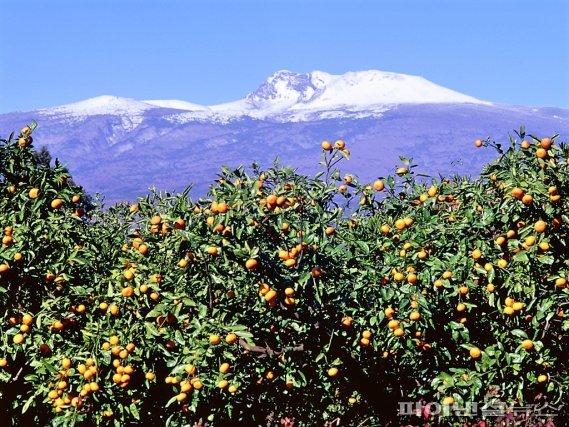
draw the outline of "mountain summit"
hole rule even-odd
[[[297,73],[286,70],[281,70],[272,75],[256,90],[241,100],[208,107],[221,116],[230,117],[247,116],[260,119],[270,119],[280,121],[307,121],[315,118],[348,117],[367,117],[380,115],[389,106],[404,104],[457,103],[491,104],[435,84],[421,77],[375,70],[354,72],[350,72],[340,75],[334,75],[320,71],[314,71],[310,73]]]
[[[349,72],[342,75],[334,75],[319,71],[303,74],[283,70],[277,72],[271,76],[255,91],[245,98],[254,105],[260,107],[274,106],[300,109],[309,108],[335,108],[341,106],[360,106],[411,103],[482,103],[478,99],[459,93],[435,84],[421,77],[403,74],[373,70],[356,72]]]
[[[315,71],[308,73],[298,73],[286,70],[281,70],[268,77],[257,89],[239,100],[216,105],[206,106],[179,100],[155,100],[141,101],[113,96],[101,96],[70,104],[40,110],[42,114],[51,116],[56,115],[77,118],[104,114],[128,116],[132,119],[144,115],[149,110],[159,110],[162,115],[168,109],[167,120],[176,123],[186,123],[190,121],[204,121],[227,122],[244,118],[263,119],[282,122],[346,117],[350,118],[377,117],[395,105],[406,104],[429,104],[454,103],[491,104],[438,85],[418,76],[372,70],[346,73],[341,75],[335,75],[320,71]]]

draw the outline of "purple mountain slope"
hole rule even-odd
[[[356,174],[366,181],[392,172],[401,155],[413,158],[422,172],[434,175],[455,173],[476,174],[482,165],[496,155],[489,150],[476,150],[472,141],[488,136],[506,142],[508,133],[524,124],[528,133],[538,135],[569,134],[569,110],[557,108],[537,108],[491,104],[442,88],[419,77],[371,71],[334,76],[320,72],[301,74],[282,71],[270,77],[260,88],[242,100],[227,104],[206,107],[181,101],[138,101],[114,97],[101,97],[56,108],[0,115],[0,134],[3,138],[32,119],[39,121],[34,139],[67,164],[75,179],[91,193],[100,192],[109,201],[132,200],[153,186],[160,190],[182,190],[190,183],[195,183],[193,195],[203,195],[222,166],[248,165],[255,161],[268,168],[278,155],[282,164],[296,167],[311,174],[319,168],[321,140],[344,138],[353,155],[342,167],[343,171]]]

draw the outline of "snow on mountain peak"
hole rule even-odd
[[[180,110],[193,111],[204,111],[208,110],[208,107],[202,105],[191,103],[186,101],[178,100],[145,100],[144,103],[163,108],[176,109]]]
[[[209,106],[205,106],[178,100],[153,100],[141,101],[113,96],[100,96],[83,101],[58,107],[40,110],[44,114],[60,115],[70,120],[82,120],[91,115],[104,115],[121,116],[125,121],[127,127],[136,126],[142,122],[148,110],[154,110],[170,121],[181,123],[198,120],[202,121],[225,122],[245,117],[283,121],[303,121],[317,119],[340,117],[378,117],[398,104],[445,103],[487,103],[433,83],[421,77],[377,70],[350,72],[340,75],[335,75],[320,71],[313,71],[309,73],[298,73],[286,70],[280,70],[270,76],[255,90],[242,99],[232,102]],[[159,109],[168,109],[172,111],[164,115]]]
[[[304,74],[296,73],[286,70],[281,70],[272,75],[255,91],[246,96],[246,100],[256,108],[277,107],[286,108],[298,103],[304,103],[308,102],[320,93],[321,88],[313,84],[312,79],[310,74]]]
[[[375,70],[355,72],[350,72],[340,75],[333,75],[320,71],[314,71],[310,73],[296,73],[285,70],[281,70],[269,77],[258,89],[247,96],[246,100],[255,108],[290,108],[294,110],[319,109],[336,109],[344,106],[360,108],[370,106],[409,103],[478,103],[483,102],[474,98],[435,84],[421,77]]]
[[[103,95],[74,103],[66,104],[61,106],[40,110],[41,112],[49,114],[61,114],[75,116],[106,115],[121,115],[134,116],[142,114],[146,110],[152,109],[157,107],[143,102],[128,98],[124,98],[116,96]]]

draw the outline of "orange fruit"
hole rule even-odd
[[[431,185],[428,190],[427,193],[429,197],[435,197],[438,193],[438,189],[433,185]]]
[[[442,404],[446,406],[450,406],[454,405],[455,401],[454,397],[448,396],[443,398]]]
[[[322,149],[326,151],[330,151],[332,148],[332,146],[330,142],[325,140],[326,141],[323,141],[321,145]]]
[[[524,304],[521,302],[514,302],[513,306],[512,304],[512,309],[515,311],[519,311],[523,309]]]
[[[399,328],[395,329],[393,333],[395,337],[400,337],[404,335],[404,330],[402,328]]]
[[[333,377],[337,376],[338,372],[339,372],[338,368],[334,367],[333,367],[329,369],[327,373],[329,377]]]
[[[31,325],[33,321],[33,317],[29,314],[28,315],[27,313],[22,316],[22,323],[25,325]]]
[[[480,250],[479,249],[475,249],[474,251],[473,249],[472,255],[473,259],[477,260],[481,258],[482,254]]]
[[[64,357],[61,364],[63,369],[67,370],[71,368],[72,363],[70,359],[66,357]]]
[[[526,149],[530,147],[531,145],[531,143],[529,141],[525,140],[521,142],[521,148]]]
[[[63,200],[61,199],[54,199],[51,203],[51,207],[54,209],[59,209],[63,204]]]
[[[218,203],[217,208],[218,213],[219,213],[223,214],[227,212],[229,208],[227,204],[228,203],[222,202],[220,203]]]
[[[407,168],[403,167],[398,167],[396,170],[396,174],[399,175],[403,175],[407,173],[408,172]]]
[[[30,199],[36,199],[39,197],[40,191],[38,188],[32,188],[29,192],[28,194]]]
[[[123,273],[124,278],[128,281],[132,280],[134,278],[134,274],[132,270],[130,269],[126,270]]]
[[[533,197],[531,195],[527,194],[525,194],[522,198],[522,200],[523,204],[528,205],[530,205],[533,201]]]
[[[384,185],[383,181],[379,180],[376,180],[373,185],[374,189],[377,191],[382,191],[384,189]]]
[[[518,199],[520,199],[524,196],[524,192],[521,188],[517,187],[514,187],[511,192],[512,196]]]
[[[522,341],[521,345],[524,349],[529,350],[533,349],[534,344],[533,343],[531,340],[527,339],[526,339]]]
[[[13,338],[14,345],[15,344],[21,344],[24,340],[24,335],[20,334],[16,334]]]
[[[550,148],[552,144],[552,140],[549,138],[542,138],[540,142],[540,147],[546,150]]]
[[[388,322],[388,327],[393,330],[399,328],[399,321],[394,319],[393,319]],[[369,338],[369,336],[366,336],[364,335],[365,338]]]
[[[543,148],[538,148],[536,151],[536,156],[541,159],[543,159],[547,157],[547,150],[546,150]]]
[[[226,343],[231,344],[235,343],[238,339],[237,335],[233,333],[229,333],[226,337],[225,339]]]
[[[130,297],[133,295],[134,291],[133,287],[129,286],[122,289],[121,293],[123,297]]]
[[[294,267],[296,264],[296,260],[294,259],[289,259],[285,261],[285,266],[288,267]]]
[[[257,268],[258,264],[258,262],[256,259],[250,258],[252,259],[248,259],[245,264],[247,269],[249,270],[253,270]]]
[[[343,150],[345,147],[345,142],[343,140],[339,139],[334,144],[334,148],[341,150]]]
[[[228,372],[230,369],[230,364],[228,363],[222,363],[219,369],[220,373],[224,374]]]
[[[545,231],[547,227],[547,223],[541,220],[539,220],[535,223],[534,228],[534,229],[537,233],[541,233]]]
[[[543,383],[547,381],[548,380],[548,376],[544,374],[542,374],[537,377],[537,382],[539,383]]]
[[[405,221],[402,219],[397,219],[395,223],[395,228],[399,230],[403,230],[406,226]]]
[[[277,295],[277,293],[276,291],[271,289],[265,296],[265,300],[268,302],[272,302],[271,301],[276,299]]]
[[[211,334],[209,338],[209,343],[212,345],[217,345],[221,342],[221,338],[216,334]]]
[[[530,247],[534,245],[536,241],[536,237],[532,235],[531,235],[527,237],[524,242],[526,246]]]
[[[480,349],[476,347],[472,347],[469,351],[470,357],[477,359],[481,357],[481,351]]]
[[[480,148],[483,144],[482,140],[478,139],[476,140],[475,141],[475,146],[479,148],[479,146]]]

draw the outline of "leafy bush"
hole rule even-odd
[[[335,165],[350,154],[343,141],[323,144],[323,171],[313,179],[277,165],[264,172],[257,166],[222,171],[206,198],[192,201],[186,192],[177,195],[152,193],[131,206],[125,203],[105,209],[92,203],[57,160],[53,167],[31,147],[34,124],[0,142],[0,225],[5,229],[0,256],[0,412],[17,425],[147,424],[152,425],[221,425],[234,421],[254,425],[370,425],[391,420],[421,422],[421,418],[397,416],[398,401],[437,402],[448,408],[463,406],[467,401],[562,405],[569,382],[567,350],[568,260],[567,146],[519,133],[522,144],[512,139],[507,150],[488,140],[475,142],[479,146],[494,146],[500,154],[474,181],[460,176],[427,180],[415,174],[412,160],[403,159],[395,174],[365,185],[349,174],[342,180]],[[440,419],[460,423],[469,419],[452,413]]]

